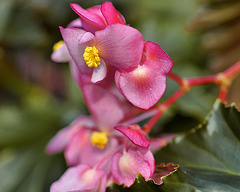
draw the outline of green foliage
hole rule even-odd
[[[110,187],[108,191],[134,191],[137,184],[140,189],[146,187],[150,191],[179,192],[203,192],[236,192],[240,191],[240,169],[239,165],[240,161],[240,114],[234,106],[227,108],[221,103],[218,100],[214,105],[214,109],[203,124],[197,128],[193,129],[188,133],[177,136],[174,140],[161,150],[155,154],[156,160],[156,164],[171,162],[175,164],[179,164],[180,168],[169,176],[163,178],[163,184],[159,186],[154,185],[151,181],[146,182],[138,175],[133,185],[129,188],[124,188],[115,184]]]

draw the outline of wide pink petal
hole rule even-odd
[[[80,71],[83,73],[89,74],[93,70],[87,66],[85,60],[84,62],[83,54],[88,43],[85,41],[90,39],[89,36],[91,35],[87,32],[81,29],[73,28],[64,28],[60,27],[61,32],[69,52],[73,60],[77,65]],[[80,42],[84,42],[83,44],[79,44],[79,40]]]
[[[64,154],[65,154],[66,161],[69,167],[70,166],[76,165],[80,163],[80,154],[84,155],[83,152],[84,149],[89,145],[91,145],[90,140],[90,135],[88,130],[84,128],[81,129],[71,137],[71,139],[68,144]]]
[[[71,61],[71,57],[65,43],[63,44],[62,44],[60,48],[54,51],[51,56],[51,60],[55,62],[67,62]]]
[[[95,126],[94,122],[93,122],[92,118],[84,116],[77,118],[72,124],[65,128],[59,131],[49,143],[46,149],[47,153],[51,154],[52,153],[57,153],[63,151],[66,147],[67,145],[70,141],[74,134],[80,130],[84,127],[91,127]]]
[[[135,125],[125,126],[119,125],[114,128],[122,133],[131,141],[136,145],[143,148],[148,148],[150,144],[148,139],[146,135],[141,129],[139,126],[140,125]]]
[[[101,180],[105,175],[104,171],[95,169],[91,169],[89,166],[82,164],[78,165],[80,166],[73,167],[68,169],[62,176],[59,180],[52,184],[50,191],[51,192],[77,192],[84,191],[92,189],[96,189],[101,181]]]
[[[79,44],[83,44],[90,41],[95,38],[93,34],[89,32],[88,32],[84,33],[84,34],[79,36],[78,38],[78,42]]]
[[[117,97],[110,92],[99,86],[91,83],[84,86],[83,87],[83,95],[90,111],[94,118],[98,126],[101,131],[113,131],[114,129],[113,127],[117,125],[123,118],[124,116],[124,112],[122,108],[121,104]]]
[[[125,21],[121,14],[118,12],[112,4],[111,2],[107,1],[103,3],[101,7],[102,14],[103,14],[106,20],[108,25],[118,23],[125,24]]]
[[[157,103],[162,96],[165,91],[166,85],[166,76],[162,70],[161,66],[159,66],[157,62],[153,61],[147,61],[147,60],[141,65],[140,65],[134,70],[130,72],[122,73],[118,71],[116,71],[116,76],[117,78],[115,80],[118,88],[123,95],[134,105],[140,108],[144,109],[148,109]]]
[[[98,67],[93,69],[92,78],[91,76],[91,81],[92,83],[96,83],[101,81],[106,77],[107,73],[107,67],[103,59],[101,59],[100,64]]]
[[[89,12],[93,13],[97,15],[104,21],[105,19],[101,11],[101,5],[97,5],[92,7],[91,7],[87,9],[85,9]]]
[[[70,28],[78,28],[82,27],[82,23],[80,19],[81,18],[78,18],[69,23],[67,27]]]
[[[71,4],[71,8],[80,16],[82,23],[83,28],[87,31],[92,32],[94,32],[98,30],[104,29],[106,25],[103,20],[100,16],[90,11],[88,11],[84,9],[80,6],[77,4]]]
[[[131,148],[127,150],[129,151],[123,153],[123,154],[119,152],[114,155],[112,161],[112,174],[115,182],[119,184],[123,184],[128,187],[133,184],[135,178],[138,172],[143,176],[144,176],[146,180],[150,179],[152,175],[151,172],[151,166],[150,164],[139,151],[135,148]]]
[[[164,50],[159,45],[155,43],[150,41],[146,41],[144,45],[144,50],[143,63],[145,60],[149,60],[153,61],[158,62],[161,69],[164,73],[165,74],[166,74],[171,70],[173,65],[173,61],[172,60]]]
[[[114,66],[121,71],[130,71],[137,67],[140,61],[142,56],[143,46],[143,41],[142,34],[137,30],[129,26],[121,24],[113,24],[108,26],[103,30],[95,32],[96,42],[95,46],[99,51],[99,56],[104,59],[105,62]]]
[[[90,83],[91,81],[91,79],[89,75],[85,74],[80,72],[80,70],[75,62],[72,60],[70,63],[70,67],[71,73],[74,79],[80,88],[86,84]]]

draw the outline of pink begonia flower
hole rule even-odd
[[[52,153],[57,153],[62,151],[65,150],[72,137],[80,130],[86,127],[90,129],[94,127],[96,127],[96,125],[92,118],[91,117],[83,116],[78,118],[67,127],[59,131],[55,136],[49,143],[46,149],[47,153],[51,154]]]
[[[100,6],[100,5],[84,10],[81,6],[80,6],[77,4],[71,4],[72,9],[79,15],[82,22],[82,26],[84,30],[88,31],[93,33],[99,30],[100,30],[104,29],[107,25],[116,24],[114,23],[126,24],[125,21],[124,17],[115,9],[111,2],[107,1]]]
[[[144,177],[146,181],[150,179],[152,176],[154,172],[155,166],[155,161],[153,156],[150,150],[148,149],[138,148],[134,147],[130,147],[122,152],[115,153],[112,159],[112,173],[114,181],[119,184],[123,184],[128,187],[133,184],[134,180],[136,177],[137,173],[139,173]]]
[[[173,63],[171,59],[163,49],[157,44],[153,42],[146,41],[144,45],[143,56],[142,61],[133,71],[127,72],[116,71],[115,76],[115,81],[118,88],[121,93],[134,105],[140,108],[144,109],[148,109],[157,103],[162,96],[165,91],[166,87],[166,74],[172,69]]]
[[[92,74],[92,79],[90,80],[94,83],[98,82],[104,79],[107,73],[107,69],[106,64],[112,65],[116,67],[119,71],[130,71],[137,67],[142,57],[143,41],[141,33],[135,29],[125,25],[119,24],[114,24],[106,26],[106,28],[100,31],[96,31],[94,35],[81,29],[71,28],[60,28],[62,35],[71,56],[74,62],[75,62],[81,73],[88,74]]]
[[[91,83],[89,84],[85,84],[82,88],[84,97],[91,113],[93,118],[89,117],[80,117],[75,121],[68,127],[64,129],[59,131],[49,144],[47,147],[47,152],[50,153],[58,152],[64,150],[65,152],[65,156],[69,166],[76,165],[80,163],[84,163],[92,166],[102,158],[112,151],[116,149],[119,143],[118,138],[120,134],[113,128],[124,118],[124,112],[121,106],[121,104],[117,97],[108,91],[101,87],[97,85]]]
[[[67,170],[62,176],[59,180],[53,183],[50,189],[50,192],[77,192],[91,190],[91,192],[105,192],[106,188],[106,176],[104,171],[99,169],[91,168],[87,165],[82,164],[75,167],[72,167]]]

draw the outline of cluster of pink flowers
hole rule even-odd
[[[57,133],[47,146],[47,153],[55,153],[63,151],[66,159],[67,164],[70,168],[64,173],[62,177],[51,186],[51,192],[85,191],[88,190],[101,192],[105,191],[107,186],[113,182],[130,186],[133,182],[138,172],[147,180],[154,177],[155,163],[153,155],[151,150],[159,147],[164,143],[160,140],[148,138],[139,125],[135,124],[131,125],[125,125],[127,121],[135,116],[135,112],[149,109],[157,103],[165,91],[166,85],[166,75],[171,69],[173,64],[171,59],[159,45],[150,41],[144,41],[141,33],[137,30],[127,25],[124,18],[114,7],[111,3],[107,1],[101,5],[90,8],[86,10],[76,4],[71,4],[72,9],[81,17],[71,23],[65,28],[59,27],[64,41],[55,44],[52,56],[52,60],[56,62],[69,62],[72,74],[82,92],[86,104],[92,116],[82,116],[78,118],[70,125]]]

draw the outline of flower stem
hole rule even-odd
[[[211,75],[207,76],[192,78],[183,78],[171,72],[168,73],[168,77],[175,81],[175,82],[179,84],[180,88],[168,99],[162,103],[151,109],[157,109],[158,111],[156,114],[152,113],[148,113],[154,115],[149,121],[148,123],[144,125],[142,129],[145,133],[149,133],[150,132],[152,128],[163,114],[172,104],[193,87],[195,86],[207,84],[215,84],[219,86],[220,87],[219,92],[219,99],[224,102],[227,98],[227,94],[232,82],[240,73],[240,61],[238,61],[238,62],[223,72],[215,75]],[[139,119],[141,119],[148,115],[147,114],[139,116]],[[138,120],[137,118],[134,120]]]

